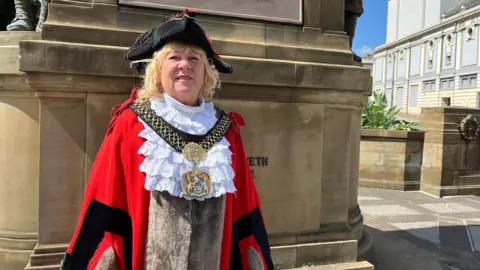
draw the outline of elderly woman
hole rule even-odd
[[[79,222],[62,264],[62,269],[159,269],[163,270],[198,269],[210,270],[217,269],[273,269],[269,245],[257,192],[248,167],[239,128],[244,123],[241,117],[234,113],[227,114],[212,104],[213,95],[220,85],[219,72],[231,73],[233,69],[215,53],[208,37],[194,19],[196,12],[186,10],[180,15],[141,35],[126,54],[126,58],[145,70],[145,79],[142,87],[134,90],[129,100],[116,107],[104,141],[98,153],[92,169],[81,212]]]

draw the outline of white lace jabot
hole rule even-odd
[[[146,177],[145,188],[150,191],[156,190],[169,192],[172,196],[182,197],[182,187],[181,180],[184,173],[193,169],[194,163],[185,159],[182,154],[175,150],[147,125],[139,118],[137,119],[144,124],[144,129],[138,135],[146,140],[138,152],[146,157],[140,167],[140,171],[146,173]],[[203,135],[214,126],[217,120],[216,111],[212,102],[207,102],[202,98],[199,106],[194,107],[185,105],[164,93],[163,97],[158,97],[150,99],[151,107],[155,113],[176,128],[184,132],[196,135]],[[199,169],[208,173],[211,177],[213,185],[213,191],[211,197],[218,197],[226,193],[232,193],[236,191],[234,184],[233,184],[234,172],[231,165],[231,158],[232,154],[229,148],[230,144],[224,137],[207,152],[206,159],[198,163]]]

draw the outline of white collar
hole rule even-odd
[[[202,95],[201,97],[200,95],[200,102],[199,106],[189,106],[182,103],[178,101],[174,98],[165,93],[163,93],[163,97],[167,105],[176,109],[182,112],[189,113],[197,113],[201,112],[205,110],[205,100]]]

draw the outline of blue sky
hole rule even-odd
[[[353,49],[359,56],[363,56],[367,53],[371,52],[378,46],[385,44],[386,38],[387,12],[388,0],[364,0],[364,14],[357,20],[357,26],[353,45]]]

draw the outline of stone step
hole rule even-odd
[[[62,243],[64,244],[39,244],[35,247],[34,252],[36,254],[44,254],[61,253],[65,253],[68,247],[68,244]]]
[[[104,28],[100,26],[80,25],[70,25],[53,22],[45,22],[42,27],[43,35],[43,39],[47,40],[69,42],[73,43],[90,44],[125,47],[130,47],[142,32],[140,31],[131,31],[120,29]]]
[[[307,266],[298,268],[290,269],[291,270],[374,270],[374,266],[368,262],[366,261],[360,261],[362,262],[357,262],[343,263],[327,265],[315,266]]]
[[[35,266],[51,265],[55,265],[60,264],[63,259],[65,254],[64,252],[59,252],[61,253],[40,254],[32,254],[30,261],[31,266]]]
[[[51,265],[35,266],[31,266],[32,265],[28,264],[25,269],[26,270],[59,270],[60,268],[60,264],[56,265]]]
[[[480,185],[480,173],[476,173],[478,174],[474,174],[462,176],[459,177],[459,185]]]
[[[27,263],[29,259],[32,252],[33,251],[23,250],[18,250],[12,249],[0,248],[0,269],[23,269]]]
[[[0,32],[0,47],[5,46],[18,46],[20,40],[40,40],[41,38],[41,33],[32,31],[4,31]]]

